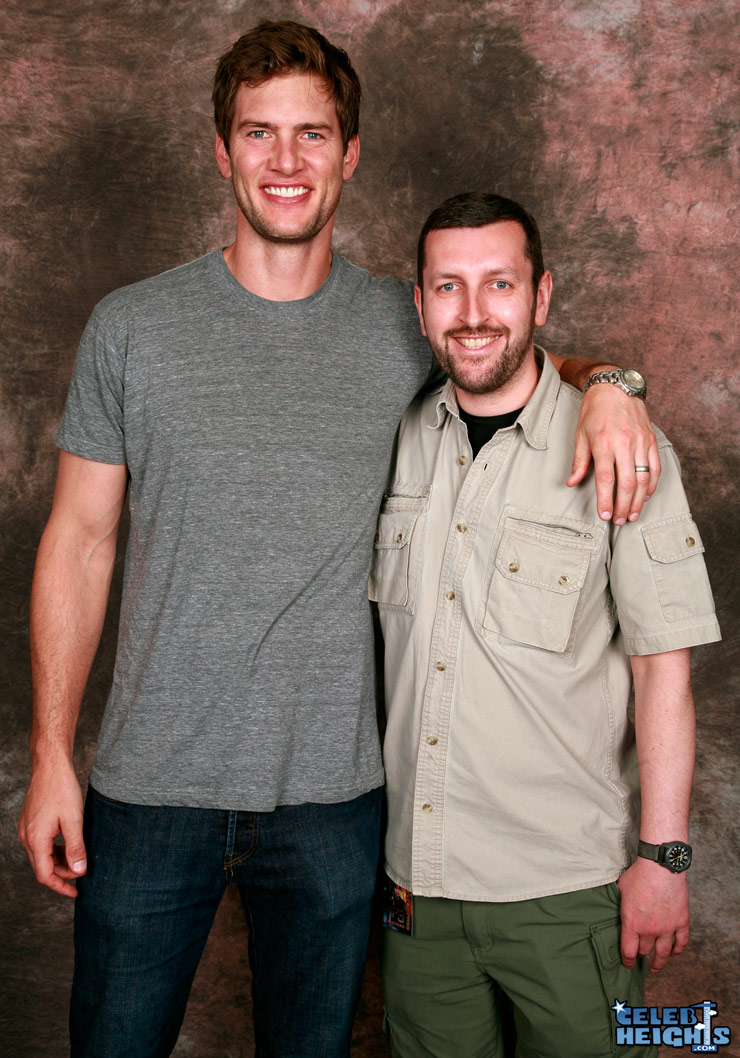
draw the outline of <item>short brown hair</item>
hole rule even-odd
[[[475,228],[505,221],[514,221],[522,227],[525,237],[525,251],[532,264],[532,283],[536,294],[544,269],[544,264],[540,233],[534,217],[519,203],[494,193],[466,192],[449,198],[431,213],[422,227],[417,246],[417,280],[419,287],[423,289],[423,274],[426,240],[430,231],[455,228]]]
[[[259,86],[276,75],[290,73],[313,73],[325,80],[335,104],[345,150],[351,138],[358,134],[361,93],[360,82],[345,51],[331,43],[315,29],[292,21],[263,21],[238,39],[218,62],[212,95],[216,128],[227,149],[234,115],[236,94],[242,82],[251,87]]]

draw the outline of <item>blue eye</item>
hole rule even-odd
[[[509,288],[509,283],[505,281],[501,280],[496,280],[493,285],[495,289],[499,290],[503,290]]]
[[[455,284],[451,282],[441,284],[440,290],[447,292],[452,292],[455,288]]]

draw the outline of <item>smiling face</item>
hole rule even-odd
[[[242,83],[238,89],[228,152],[221,137],[217,137],[216,154],[222,176],[231,179],[239,208],[238,230],[246,223],[253,233],[267,241],[299,243],[312,240],[329,225],[329,235],[344,181],[351,177],[360,155],[357,136],[350,140],[345,153],[335,106],[324,82],[312,74],[293,73],[275,76],[257,87],[251,88]]]
[[[440,364],[455,384],[463,406],[473,412],[472,402],[463,396],[510,393],[512,410],[526,403],[536,384],[537,375],[533,347],[533,329],[546,321],[551,289],[551,275],[546,271],[534,292],[532,281],[532,263],[527,255],[524,230],[517,221],[503,221],[474,228],[450,228],[430,231],[426,238],[424,252],[423,293],[417,285],[415,294],[421,325]]]

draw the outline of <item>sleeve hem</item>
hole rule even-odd
[[[636,655],[640,656],[664,652],[716,642],[722,639],[718,622],[715,620],[705,625],[677,630],[656,635],[636,638],[625,636],[623,640],[625,652],[629,655]]]
[[[56,447],[71,454],[93,461],[114,465],[126,465],[127,461],[124,454],[119,451],[114,451],[103,446],[93,444],[88,441],[83,442],[71,441],[57,435],[55,442]]]

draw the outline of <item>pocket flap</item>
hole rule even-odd
[[[498,572],[509,581],[523,583],[564,595],[578,591],[583,585],[589,565],[590,552],[568,547],[549,547],[541,541],[505,531],[498,549],[495,562]]]
[[[400,549],[408,545],[412,535],[414,526],[421,512],[417,511],[395,511],[381,514],[379,521],[374,543],[375,549]]]
[[[400,609],[411,615],[414,611],[426,516],[431,492],[431,485],[394,482],[393,488],[385,495],[378,521],[371,567],[368,580],[368,597],[379,605]]]
[[[642,528],[642,533],[650,556],[655,562],[668,563],[675,562],[704,552],[704,547],[696,524],[690,516],[683,516]]]

